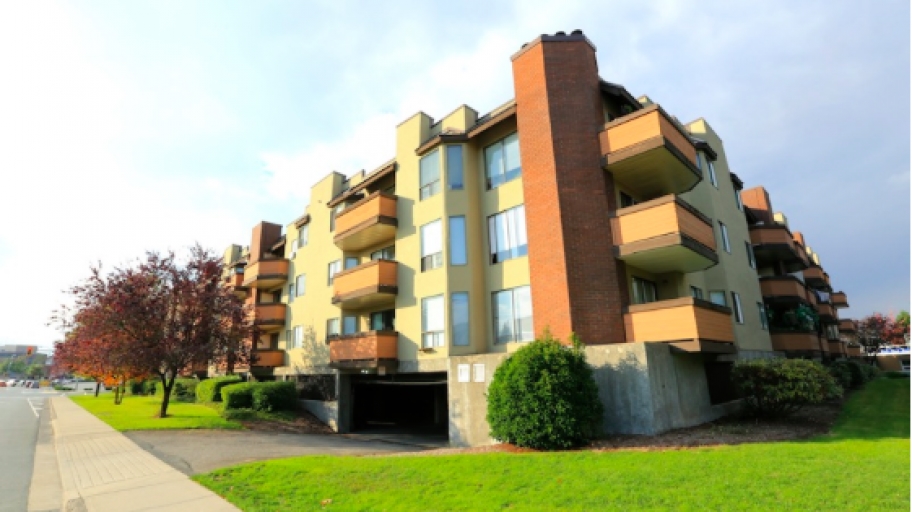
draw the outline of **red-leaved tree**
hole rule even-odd
[[[75,304],[73,316],[65,318],[64,322],[72,322],[72,333],[86,327],[88,337],[105,340],[99,344],[111,349],[112,359],[105,362],[136,375],[157,375],[161,381],[163,392],[159,417],[165,417],[176,377],[186,369],[230,360],[243,363],[250,359],[249,346],[244,340],[256,334],[250,320],[251,316],[241,300],[229,289],[222,284],[222,259],[196,245],[186,261],[178,261],[173,253],[162,255],[152,252],[135,265],[117,269],[105,275],[96,267],[86,282],[71,289]],[[97,356],[99,351],[86,348]]]

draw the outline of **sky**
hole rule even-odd
[[[703,116],[723,138],[730,166],[748,187],[766,185],[774,205],[820,256],[835,288],[847,292],[851,307],[839,313],[844,318],[910,308],[910,16],[908,0],[884,0],[863,5],[847,1],[589,1],[439,2],[271,1],[67,1],[10,0],[0,3],[0,269],[8,286],[0,298],[0,344],[34,344],[49,348],[62,334],[46,324],[53,311],[68,300],[64,291],[87,277],[93,263],[108,268],[129,263],[148,251],[185,250],[197,242],[218,252],[233,243],[248,245],[252,226],[263,219],[284,225],[303,213],[312,184],[334,170],[345,174],[374,169],[394,156],[395,126],[420,110],[438,119],[463,103],[485,113],[513,97],[510,55],[540,34],[581,29],[596,46],[601,78],[624,85],[635,96],[646,94],[684,122]]]

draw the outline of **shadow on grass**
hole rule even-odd
[[[853,440],[863,440],[870,441],[892,439],[910,439],[910,389],[908,380],[879,378],[868,383],[861,389],[852,394],[846,402],[840,415],[831,432],[807,441],[819,443]]]

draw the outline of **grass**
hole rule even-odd
[[[111,394],[96,397],[91,395],[71,396],[72,400],[117,430],[121,431],[138,430],[195,429],[242,429],[242,425],[236,422],[223,419],[216,409],[200,404],[171,401],[168,408],[168,417],[163,419],[156,417],[160,409],[161,397],[135,396],[126,396],[121,405],[115,405]]]
[[[879,379],[852,396],[832,433],[808,441],[754,444],[712,448],[648,452],[626,451],[613,452],[503,453],[425,457],[301,457],[240,465],[196,476],[196,480],[246,511],[303,510],[493,510],[507,508],[521,510],[860,510],[909,510],[909,381]]]

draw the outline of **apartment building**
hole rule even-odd
[[[787,218],[783,213],[774,211],[767,191],[761,186],[741,192],[746,209],[764,303],[766,308],[774,350],[783,352],[787,357],[799,357],[823,360],[861,356],[861,352],[854,342],[854,324],[849,319],[839,320],[838,309],[849,307],[845,292],[833,292],[828,273],[824,271],[817,253],[808,245],[802,233],[790,230]]]
[[[773,265],[755,231],[754,213],[741,202],[742,181],[729,169],[722,141],[703,118],[684,125],[647,97],[634,98],[624,87],[599,78],[594,45],[579,31],[538,37],[511,56],[515,98],[483,116],[464,104],[437,121],[421,111],[397,126],[394,157],[373,171],[347,176],[333,172],[314,185],[301,216],[283,226],[265,222],[256,226],[249,247],[231,246],[226,252],[227,280],[253,306],[262,334],[256,343],[258,359],[247,371],[261,379],[296,379],[304,388],[321,390],[308,407],[341,431],[396,429],[441,433],[457,445],[488,444],[485,391],[499,362],[546,329],[564,341],[574,332],[582,339],[600,386],[607,432],[652,433],[711,420],[727,411],[733,398],[727,375],[736,358],[775,357],[766,312],[768,305],[757,276]],[[803,263],[779,269],[792,274],[809,266]],[[803,249],[794,258],[805,263]]]

